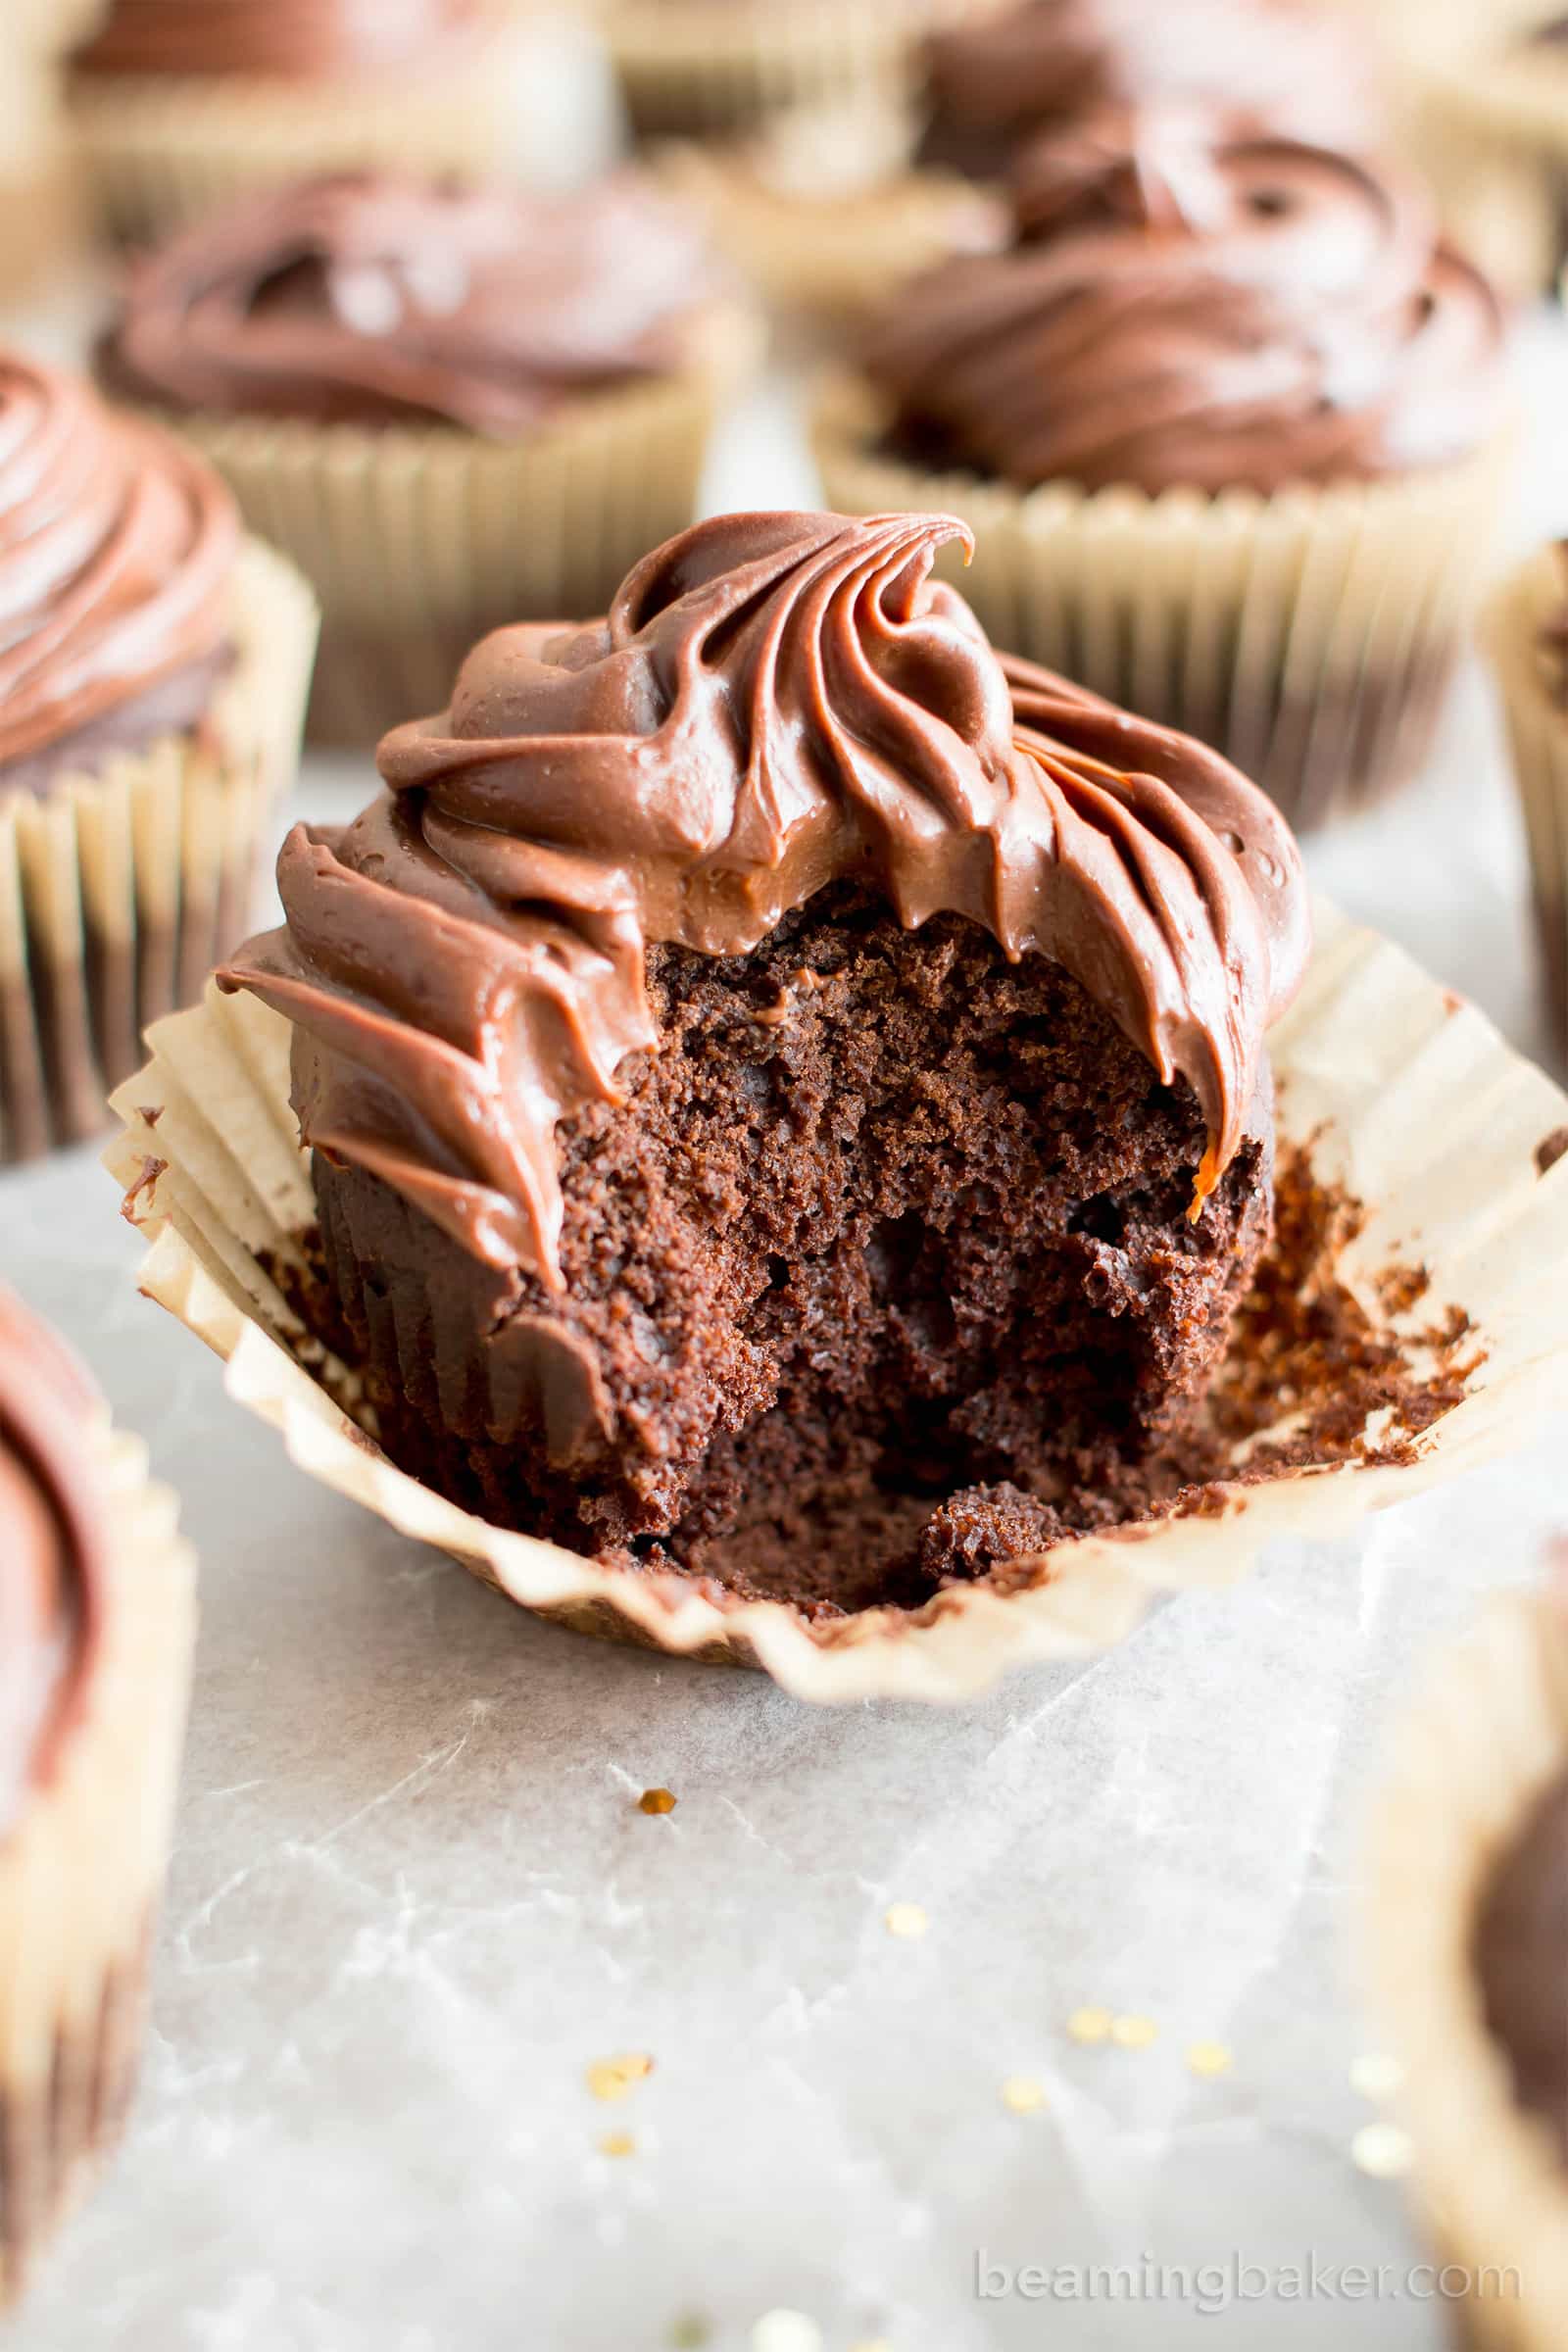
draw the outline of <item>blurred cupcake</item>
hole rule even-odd
[[[507,620],[602,608],[633,559],[691,518],[713,416],[754,355],[752,318],[721,293],[700,225],[630,174],[553,200],[375,175],[342,175],[264,195],[187,232],[139,267],[101,358],[106,381],[128,399],[161,410],[224,474],[250,523],[296,559],[320,593],[324,627],[310,727],[318,739],[366,745],[398,719],[443,703],[454,665],[476,635]]]
[[[818,451],[833,503],[866,513],[919,503],[962,514],[978,539],[965,588],[991,634],[1119,701],[1212,742],[1271,792],[1299,830],[1396,788],[1421,765],[1482,584],[1509,463],[1502,310],[1483,278],[1440,242],[1420,190],[1362,162],[1265,133],[1239,132],[1200,109],[1103,115],[1030,151],[1015,179],[1017,242],[1003,255],[939,269],[904,288],[866,338],[860,369],[828,391],[818,419]]]
[[[1540,552],[1500,588],[1487,615],[1485,640],[1501,697],[1527,834],[1548,1008],[1560,1049],[1568,1053],[1568,546],[1551,546]]]
[[[643,137],[732,135],[753,130],[766,118],[786,109],[833,104],[903,88],[916,39],[941,14],[941,0],[605,0],[601,23],[634,129]]]
[[[1186,0],[1178,9],[1164,0],[1026,0],[1024,5],[980,12],[933,36],[926,49],[922,103],[927,120],[916,160],[984,179],[1005,177],[1025,145],[1104,106],[1211,100],[1245,121],[1310,142],[1357,148],[1376,139],[1381,114],[1372,60],[1350,21],[1291,0]]]
[[[1400,21],[1393,45],[1407,96],[1408,133],[1412,151],[1435,185],[1453,232],[1510,294],[1535,296],[1557,287],[1568,259],[1568,16],[1545,0],[1505,0],[1497,7],[1413,14]]]
[[[6,12],[0,16],[0,301],[25,298],[58,268],[79,230],[79,216],[72,158],[65,130],[59,73],[49,47],[43,23]]]
[[[1369,1871],[1368,1961],[1381,2023],[1403,2073],[1401,2100],[1413,2143],[1417,2191],[1445,2264],[1443,2293],[1461,2299],[1465,2341],[1493,2352],[1557,2352],[1568,2339],[1568,1585],[1559,1563],[1554,1588],[1494,1602],[1474,1639],[1443,1662],[1403,1730],[1379,1810]]]
[[[4,2165],[0,2167],[0,2302],[16,2297],[41,2245],[120,2133],[139,2060],[149,1933],[164,1880],[189,1684],[194,1562],[176,1534],[173,1496],[147,1483],[143,1447],[114,1433],[93,1385],[52,1333],[0,1290],[0,1662],[5,1739],[0,1758],[0,2102],[5,2118]]]
[[[218,476],[179,442],[106,410],[88,385],[14,351],[0,350],[0,589],[8,617],[0,652],[0,1162],[92,1133],[103,1123],[106,1091],[138,1064],[141,1025],[192,998],[215,957],[244,929],[275,803],[292,772],[316,621],[304,583],[270,551],[241,537],[232,503]]]
[[[76,140],[105,229],[126,244],[146,243],[250,190],[291,180],[305,172],[387,164],[406,171],[480,174],[509,165],[514,141],[519,71],[514,31],[491,0],[399,0],[398,6],[366,7],[361,0],[111,0],[104,23],[72,61],[71,107]]]

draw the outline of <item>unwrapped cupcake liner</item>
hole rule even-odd
[[[53,778],[43,792],[0,791],[0,1165],[98,1132],[107,1123],[106,1095],[141,1061],[141,1027],[197,996],[212,964],[245,930],[281,798],[292,781],[316,633],[315,601],[293,567],[259,542],[245,541],[234,574],[234,665],[216,692],[211,716],[197,728],[112,758],[97,774]]]
[[[392,724],[445,706],[462,657],[488,629],[516,619],[569,617],[604,612],[626,571],[647,552],[691,523],[712,424],[760,354],[761,328],[747,310],[723,304],[694,318],[682,364],[664,377],[578,396],[518,440],[499,444],[444,426],[313,424],[302,420],[156,414],[156,422],[195,445],[229,484],[251,528],[287,554],[314,584],[322,608],[322,640],[308,722],[313,740],[367,747]]]
[[[599,19],[635,130],[643,136],[712,135],[753,128],[767,117],[790,108],[830,104],[873,92],[902,90],[913,49],[937,11],[903,0],[788,0],[788,5],[742,0],[720,9],[710,0],[609,0]]]
[[[167,1862],[189,1687],[194,1616],[194,1558],[176,1533],[177,1507],[172,1493],[147,1481],[145,1449],[137,1440],[111,1432],[106,1421],[83,1434],[83,1446],[100,1477],[110,1531],[103,1604],[81,1710],[50,1769],[0,1844],[0,2302],[19,2293],[43,2240],[80,2192],[118,2135],[133,2090],[141,2045],[149,1943]]]
[[[960,584],[994,642],[1058,670],[1114,701],[1213,744],[1272,796],[1298,832],[1367,805],[1406,783],[1422,765],[1479,603],[1511,474],[1514,439],[1503,433],[1467,464],[1378,482],[1213,496],[1178,488],[1153,497],[1127,486],[1089,492],[1065,483],[1024,491],[968,473],[925,471],[885,449],[890,411],[862,380],[845,375],[827,386],[816,416],[815,444],[831,507],[853,513],[950,511],[970,523],[977,545],[968,570],[959,547],[939,556],[938,570]]]
[[[470,37],[446,43],[400,72],[320,79],[75,74],[69,92],[71,125],[91,197],[106,234],[127,246],[147,245],[255,190],[326,172],[369,168],[469,179],[515,175],[514,140],[520,64],[514,28],[499,23]]]
[[[1008,1667],[1080,1654],[1124,1638],[1156,1592],[1232,1583],[1273,1537],[1339,1534],[1360,1517],[1519,1442],[1536,1413],[1568,1396],[1568,1157],[1544,1175],[1536,1155],[1543,1139],[1568,1122],[1568,1098],[1389,943],[1321,908],[1316,955],[1298,1002],[1273,1034],[1281,1138],[1304,1149],[1321,1177],[1348,1188],[1366,1212],[1336,1275],[1383,1313],[1391,1266],[1419,1261],[1429,1277],[1410,1333],[1460,1307],[1470,1319],[1479,1360],[1462,1396],[1396,1458],[1289,1471],[1221,1492],[1210,1508],[1057,1544],[1002,1591],[983,1583],[945,1591],[913,1614],[884,1607],[814,1625],[785,1603],[718,1598],[674,1575],[631,1574],[481,1521],[396,1469],[358,1423],[358,1381],[303,1324],[296,1306],[315,1209],[309,1167],[289,1105],[290,1028],[253,998],[217,993],[152,1033],[153,1061],[115,1100],[123,1130],[105,1155],[150,1244],[139,1284],[225,1360],[228,1393],[279,1429],[291,1459],[407,1535],[439,1546],[524,1607],[556,1622],[702,1659],[760,1666],[800,1697],[840,1701],[881,1695],[954,1701],[986,1689]]]
[[[1487,611],[1483,635],[1501,698],[1527,836],[1548,1007],[1560,1045],[1568,1052],[1568,704],[1556,697],[1544,655],[1543,633],[1548,622],[1568,611],[1568,562],[1557,548],[1545,548],[1502,585]]]
[[[1411,2134],[1418,2198],[1444,2258],[1469,2278],[1463,2313],[1467,2341],[1490,2352],[1559,2352],[1568,2339],[1568,2176],[1549,2129],[1517,2104],[1507,2055],[1489,2032],[1472,1947],[1478,1910],[1493,1871],[1525,1829],[1536,1801],[1568,1767],[1568,1614],[1553,1596],[1537,1592],[1496,1600],[1473,1638],[1441,1660],[1396,1740],[1372,1828],[1363,1930],[1365,1974],[1382,2032],[1402,2069],[1401,2107]]]

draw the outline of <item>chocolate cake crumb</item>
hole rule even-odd
[[[1568,1124],[1551,1130],[1536,1147],[1535,1159],[1538,1173],[1544,1177],[1568,1152]]]

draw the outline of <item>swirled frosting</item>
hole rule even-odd
[[[36,784],[65,752],[84,757],[191,724],[209,701],[227,627],[226,590],[238,542],[238,521],[227,492],[209,467],[171,437],[111,413],[84,382],[15,351],[0,349],[0,787]]]
[[[71,1719],[96,1626],[106,1531],[96,1482],[84,1459],[83,1428],[98,1412],[97,1392],[62,1344],[8,1292],[0,1288],[0,1832],[10,1825],[30,1785],[47,1775]]]
[[[188,229],[132,272],[122,316],[104,352],[106,377],[129,395],[179,410],[292,416],[326,421],[441,421],[499,438],[518,431],[565,394],[666,369],[678,360],[694,310],[711,289],[701,227],[628,172],[558,200],[352,172],[268,192]]]
[[[1374,478],[1459,460],[1482,445],[1502,418],[1504,321],[1498,301],[1479,274],[1438,240],[1431,205],[1416,185],[1346,156],[1271,136],[1235,133],[1200,110],[1148,110],[1102,114],[1029,152],[1016,175],[1019,241],[1003,255],[936,269],[903,289],[867,338],[866,369],[897,406],[900,434],[935,462],[974,466],[1025,487],[1054,479],[1096,488],[1125,482],[1154,493],[1177,484],[1209,490]]]
[[[105,24],[75,55],[76,68],[93,74],[205,75],[237,74],[300,78],[340,75],[408,64],[474,22],[473,0],[114,0]]]
[[[1378,113],[1368,56],[1348,21],[1281,0],[1027,0],[1027,4],[984,14],[934,36],[928,46],[927,92],[930,115],[921,159],[985,178],[1004,175],[1020,142],[1105,105],[1208,99],[1240,117],[1291,136],[1355,146],[1375,138]]]
[[[743,955],[828,882],[851,876],[878,890],[906,927],[946,909],[984,925],[1010,956],[1043,953],[1074,974],[1167,1080],[1189,1079],[1210,1129],[1197,1196],[1205,1198],[1240,1143],[1262,1077],[1264,1026],[1294,993],[1305,957],[1307,919],[1297,850],[1273,807],[1216,755],[1025,665],[999,662],[963,601],[929,577],[937,548],[968,534],[949,516],[754,514],[710,519],[657,550],[628,574],[607,619],[579,628],[513,626],[482,640],[461,669],[449,710],[394,731],[379,749],[386,792],[341,834],[295,828],[277,864],[286,924],[244,949],[220,979],[253,990],[295,1024],[294,1101],[309,1144],[379,1176],[484,1261],[559,1284],[556,1123],[581,1104],[617,1100],[616,1066],[657,1040],[644,983],[644,945],[658,939],[711,956]]]

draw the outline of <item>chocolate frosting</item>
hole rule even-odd
[[[256,993],[295,1023],[294,1102],[312,1147],[382,1177],[480,1259],[560,1285],[556,1122],[586,1102],[615,1101],[621,1057],[657,1042],[644,983],[645,943],[664,940],[715,957],[748,954],[791,909],[839,877],[875,887],[907,927],[945,909],[982,923],[1009,955],[1047,954],[1077,977],[1168,1081],[1189,1079],[1210,1129],[1194,1213],[1238,1147],[1263,1078],[1263,1029],[1296,990],[1308,943],[1298,853],[1274,808],[1218,756],[1025,664],[1000,662],[961,599],[929,577],[936,550],[968,534],[950,516],[751,514],[702,522],[636,565],[603,622],[504,628],[482,641],[462,667],[449,710],[393,731],[379,749],[387,791],[341,834],[296,827],[278,858],[285,927],[248,945],[220,978]]]
[[[10,1826],[28,1788],[51,1772],[77,1706],[100,1605],[106,1528],[95,1479],[83,1460],[83,1428],[101,1409],[93,1386],[63,1345],[9,1293],[0,1288],[0,1833]]]
[[[1475,1952],[1489,2029],[1508,2054],[1520,2103],[1542,2117],[1555,2132],[1564,2163],[1568,2165],[1568,1777],[1562,1778],[1542,1798],[1518,1840],[1503,1858],[1486,1891],[1477,1923]]]
[[[1017,244],[996,257],[942,265],[902,289],[867,338],[867,372],[896,401],[901,434],[934,462],[971,466],[1023,486],[1058,479],[1093,489],[1125,482],[1154,493],[1179,484],[1213,491],[1375,478],[1460,460],[1486,441],[1503,416],[1505,324],[1498,301],[1482,277],[1439,241],[1427,197],[1397,173],[1276,136],[1238,133],[1202,109],[1104,113],[1031,150],[1016,174]]]
[[[1209,99],[1236,115],[1294,137],[1360,146],[1376,136],[1377,113],[1367,53],[1348,22],[1280,0],[1047,0],[984,15],[934,36],[928,46],[928,100],[932,112],[921,158],[985,178],[1004,175],[1020,141],[1108,104]]]
[[[340,75],[407,64],[473,22],[474,0],[114,0],[105,24],[76,54],[76,67],[93,74],[217,75],[232,74],[300,78]]]
[[[205,464],[172,437],[108,412],[87,384],[17,351],[0,350],[0,787],[36,784],[39,756],[83,741],[111,749],[121,721],[139,735],[189,720],[176,682],[195,676],[206,701],[228,623],[226,591],[238,543],[238,518],[225,488]]]
[[[693,311],[711,289],[702,228],[628,172],[561,199],[458,187],[386,174],[350,173],[270,191],[190,228],[133,270],[122,318],[103,354],[107,380],[130,396],[179,410],[291,416],[321,421],[441,421],[499,438],[516,433],[568,393],[662,370],[676,364]]]

